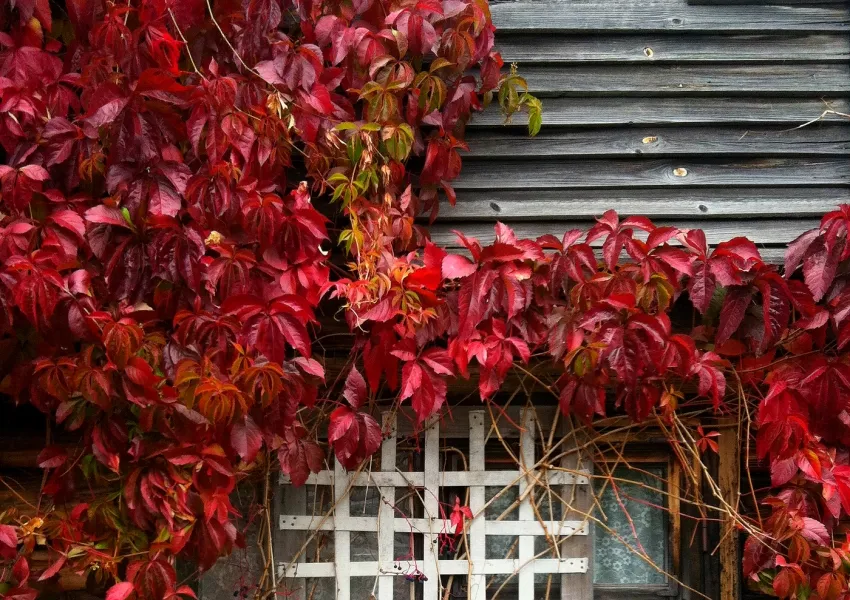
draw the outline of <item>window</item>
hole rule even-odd
[[[398,432],[385,441],[379,456],[356,473],[347,473],[338,466],[311,476],[304,488],[285,486],[280,509],[281,542],[277,554],[283,561],[279,570],[297,599],[326,600],[331,599],[424,600],[461,598],[515,600],[530,598],[559,599],[562,580],[589,580],[590,528],[586,520],[565,512],[551,491],[571,498],[577,489],[588,489],[590,479],[577,468],[560,467],[559,439],[541,425],[557,423],[556,409],[514,411],[508,422],[479,409],[454,409],[453,415],[427,428],[421,437],[411,436],[408,422],[398,417]],[[450,516],[456,498],[476,516],[469,522],[465,535],[454,536]],[[556,465],[540,468],[552,456]]]
[[[677,589],[666,573],[676,573],[678,542],[671,543],[678,500],[668,481],[677,474],[666,456],[647,454],[599,466],[592,481],[575,451],[564,445],[564,427],[554,408],[512,411],[503,419],[478,408],[459,409],[416,436],[407,418],[387,419],[398,426],[375,458],[358,472],[347,473],[338,465],[314,475],[300,488],[284,485],[279,512],[280,534],[275,556],[294,600],[446,600],[457,599],[488,600],[636,598],[675,594]],[[465,536],[454,536],[450,516],[456,499],[476,516],[467,525]],[[602,526],[585,517],[591,510]]]
[[[679,544],[678,535],[679,528],[678,491],[676,484],[678,473],[676,465],[660,456],[627,455],[624,460],[627,464],[604,464],[599,466],[594,482],[594,490],[599,506],[597,517],[601,521],[594,528],[593,580],[596,598],[619,597],[631,599],[642,596],[675,595],[677,589]]]

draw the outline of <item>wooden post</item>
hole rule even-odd
[[[350,600],[350,531],[345,529],[337,528],[334,531],[334,560],[336,580],[336,600]],[[334,512],[335,519],[350,517],[349,490],[349,475],[339,461],[335,459],[334,484],[334,497],[336,505]]]
[[[740,442],[738,434],[737,419],[724,419],[720,422],[721,432],[718,442],[719,447],[718,458],[718,482],[724,502],[737,511],[739,503],[740,489]],[[720,600],[738,600],[740,596],[739,574],[741,567],[738,549],[738,535],[735,520],[724,512],[721,524],[720,559]]]
[[[439,500],[439,487],[440,483],[439,460],[440,424],[438,419],[426,429],[424,443],[424,486],[423,493],[424,515],[428,522],[428,530],[425,534],[424,562],[423,569],[424,575],[428,578],[424,581],[423,588],[424,599],[437,599],[441,597],[442,591],[439,569],[439,554],[438,535],[440,527],[436,523],[440,519]]]
[[[561,576],[561,600],[587,600],[593,598],[592,574],[593,544],[593,526],[586,516],[593,508],[592,484],[589,482],[585,485],[574,484],[561,486],[560,494],[565,500],[571,503],[571,507],[564,506],[563,520],[574,519],[585,522],[588,530],[587,536],[570,536],[560,543],[561,556],[587,557],[587,573],[565,575]],[[585,468],[592,468],[588,461],[583,461],[579,451],[575,450],[564,455],[561,460],[562,467],[578,471]],[[563,417],[560,433],[565,436],[571,434],[572,426],[570,417]],[[568,446],[563,451],[568,452]]]
[[[518,556],[520,569],[518,577],[518,594],[521,599],[534,598],[534,568],[532,562],[534,555],[534,536],[528,535],[520,535]],[[535,465],[535,446],[536,422],[532,411],[527,409],[522,422],[523,431],[520,440],[520,474],[528,473]],[[519,481],[519,493],[521,497],[528,492],[519,505],[519,521],[534,522],[535,516],[532,501],[533,489],[529,490],[534,484],[532,476],[523,476]]]
[[[486,502],[485,485],[470,485],[470,495],[469,506],[475,518],[469,525],[468,544],[469,559],[472,563],[473,569],[480,572],[483,568],[486,559],[485,516],[482,512]],[[483,472],[485,468],[485,411],[470,411],[469,416],[469,470],[475,472]],[[469,600],[486,600],[486,576],[482,574],[473,574],[468,584],[469,594]]]
[[[378,584],[378,600],[393,600],[393,590],[394,578],[390,566],[394,559],[395,525],[394,527],[395,512],[393,507],[395,503],[395,487],[380,487],[379,526],[379,533],[378,548],[380,568],[387,570],[389,574],[380,574]],[[396,423],[395,416],[390,413],[383,413],[383,420],[384,430],[389,432],[389,436],[383,443],[381,449],[381,471],[391,473],[395,472],[397,451],[396,440]]]

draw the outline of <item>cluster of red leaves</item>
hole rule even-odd
[[[703,231],[658,227],[642,216],[621,220],[610,210],[587,232],[569,231],[560,239],[548,235],[535,240],[519,240],[507,226],[497,224],[494,242],[487,246],[457,234],[468,255],[450,255],[428,243],[421,253],[395,259],[400,276],[386,287],[382,299],[356,322],[368,332],[363,337],[363,363],[373,390],[382,383],[399,390],[398,401],[410,400],[421,421],[440,409],[446,398],[447,381],[456,376],[468,377],[476,364],[481,398],[486,401],[499,391],[510,369],[538,354],[549,354],[564,371],[556,385],[562,409],[590,422],[614,406],[638,422],[652,415],[667,418],[685,401],[698,408],[702,402],[722,411],[728,394],[742,393],[758,405],[757,453],[770,465],[775,493],[767,500],[771,515],[753,528],[764,532],[746,542],[744,571],[757,588],[782,598],[834,600],[848,596],[850,544],[834,542],[840,518],[850,515],[850,245],[850,205],[824,216],[821,227],[805,234],[788,247],[784,277],[777,266],[766,263],[753,242],[739,237],[709,249]],[[717,447],[714,433],[699,432],[699,447]],[[671,316],[674,303],[688,316],[686,323],[674,323]],[[412,313],[403,303],[411,296],[421,302]],[[425,318],[410,334],[410,314]],[[802,278],[794,276],[802,262]]]
[[[81,573],[95,568],[111,586],[109,600],[137,597],[157,600],[192,594],[176,583],[172,558],[187,555],[205,569],[240,542],[229,497],[239,479],[271,454],[296,484],[323,466],[326,456],[314,433],[329,412],[329,440],[341,462],[352,467],[377,449],[381,428],[362,407],[369,398],[365,378],[352,370],[341,401],[320,396],[324,367],[311,357],[316,308],[330,287],[328,219],[311,204],[311,194],[339,200],[351,226],[340,236],[358,266],[354,280],[333,284],[334,293],[353,303],[380,304],[376,277],[391,286],[410,273],[387,258],[400,249],[417,247],[426,234],[413,220],[427,211],[436,214],[438,189],[453,197],[450,181],[459,175],[463,125],[496,94],[508,113],[524,107],[539,128],[539,105],[516,74],[502,75],[487,3],[480,0],[356,0],[347,4],[314,0],[129,0],[69,0],[60,8],[42,0],[9,0],[0,9],[0,247],[0,393],[31,404],[83,441],[77,448],[46,447],[38,463],[50,473],[44,490],[56,509],[37,516],[0,512],[0,559],[15,563],[0,597],[22,599],[35,597],[26,556],[46,543],[51,563],[38,579],[52,578],[63,566]],[[419,357],[415,347],[400,346],[391,352],[418,358],[405,369],[405,384],[427,412],[436,409],[430,376],[450,374],[447,357]],[[405,282],[422,296],[406,300],[424,311],[437,305],[435,280]],[[425,318],[405,304],[409,331]],[[422,156],[413,172],[405,165],[410,156]]]
[[[316,433],[326,426],[330,445],[341,463],[352,468],[378,449],[382,431],[371,413],[380,394],[411,405],[422,422],[444,406],[449,380],[477,368],[482,399],[493,399],[512,367],[547,352],[564,371],[556,386],[563,409],[589,421],[607,411],[607,397],[636,420],[677,410],[688,385],[718,410],[727,396],[727,379],[758,400],[758,454],[770,462],[775,489],[762,535],[747,540],[744,571],[761,588],[780,597],[834,600],[848,595],[849,549],[833,541],[840,518],[850,512],[850,273],[850,208],[844,206],[790,246],[784,273],[763,261],[754,243],[738,238],[709,249],[702,231],[657,227],[647,220],[606,213],[590,231],[523,241],[501,224],[490,246],[459,236],[469,255],[451,255],[430,243],[417,217],[436,216],[439,193],[453,202],[465,121],[495,95],[505,111],[527,110],[533,132],[539,127],[540,106],[514,72],[501,76],[487,4],[480,0],[358,0],[343,4],[310,0],[198,1],[132,0],[119,6],[104,0],[70,0],[59,18],[45,0],[4,3],[0,15],[0,139],[5,155],[0,176],[0,392],[33,405],[83,440],[78,448],[47,446],[38,461],[50,473],[44,491],[55,507],[37,516],[0,512],[0,555],[5,599],[33,600],[36,580],[52,579],[63,568],[104,574],[110,600],[192,596],[176,579],[172,558],[189,555],[204,569],[241,542],[229,497],[238,481],[272,455],[294,483],[301,483],[327,459]],[[316,310],[326,293],[341,300],[357,341],[342,391],[322,388],[323,366],[311,357]],[[311,194],[338,202],[348,223],[339,237],[351,262],[348,276],[331,282],[327,218],[311,204]],[[673,326],[671,308],[688,302],[701,318],[698,326]],[[47,546],[48,569],[31,576],[28,555]],[[458,528],[469,516],[457,502],[451,518]]]

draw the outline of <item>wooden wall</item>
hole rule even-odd
[[[644,214],[659,222],[706,229],[710,243],[745,234],[763,246],[768,257],[782,256],[779,247],[815,225],[820,215],[850,200],[850,118],[833,114],[802,128],[827,110],[850,114],[850,4],[801,0],[788,7],[752,0],[748,4],[704,5],[684,0],[566,0],[550,3],[527,1],[493,3],[497,43],[507,64],[514,61],[544,105],[544,127],[538,138],[528,138],[523,117],[504,127],[496,106],[472,119],[468,133],[470,147],[457,188],[458,206],[443,210],[433,238],[449,243],[454,228],[487,240],[497,219],[512,224],[521,235],[531,237],[585,225],[610,207],[623,214]]]

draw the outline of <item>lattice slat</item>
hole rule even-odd
[[[486,522],[483,512],[486,500],[484,485],[471,485],[469,506],[475,517],[469,526],[469,553],[474,565],[481,564],[486,561]],[[483,411],[470,412],[469,457],[469,464],[470,470],[484,474],[486,481],[485,462],[485,447],[486,443],[484,422],[485,416]],[[482,574],[473,574],[469,583],[470,593],[469,600],[486,600],[486,576]]]
[[[395,486],[385,486],[379,488],[381,496],[381,502],[379,506],[378,529],[379,557],[381,564],[387,564],[393,562],[394,556],[394,535],[396,530],[394,505],[395,499]],[[381,466],[383,472],[393,472],[396,465],[396,421],[394,415],[385,414],[383,419],[384,423],[384,431],[389,432],[389,436],[382,445],[381,452]],[[378,588],[378,600],[393,600],[393,576],[389,574],[379,575]]]
[[[534,598],[534,574],[578,574],[587,572],[588,556],[565,556],[569,544],[562,545],[560,558],[535,558],[535,537],[547,536],[557,539],[587,539],[589,529],[586,520],[539,520],[532,505],[531,488],[543,481],[552,486],[574,486],[578,489],[587,488],[588,476],[562,471],[536,471],[535,440],[538,427],[532,410],[523,414],[520,438],[520,469],[486,471],[485,442],[494,429],[485,410],[470,410],[468,414],[469,471],[440,472],[440,422],[434,422],[424,432],[422,472],[402,472],[396,469],[397,431],[395,419],[384,416],[384,431],[389,433],[381,448],[381,471],[349,474],[336,462],[333,471],[323,471],[310,477],[307,484],[333,486],[334,509],[332,517],[280,514],[280,529],[291,534],[298,532],[332,531],[334,536],[334,562],[280,563],[280,575],[286,579],[336,578],[336,600],[351,600],[351,577],[376,577],[375,593],[378,600],[394,600],[394,577],[415,574],[414,562],[425,576],[422,596],[429,600],[442,598],[441,576],[468,576],[469,600],[486,600],[487,576],[517,574],[519,598]],[[438,536],[454,532],[452,524],[440,516],[440,486],[469,488],[469,505],[475,517],[467,527],[469,560],[440,560]],[[518,486],[520,499],[517,521],[486,520],[486,486]],[[352,516],[348,496],[352,488],[365,486],[379,490],[380,496],[377,516]],[[423,535],[425,552],[423,560],[394,560],[394,537],[396,533],[414,533]],[[377,532],[379,560],[351,562],[350,544],[352,532]],[[486,559],[486,540],[489,535],[518,536],[518,553],[512,558]],[[396,488],[413,489],[421,498],[424,515],[416,518],[398,514],[395,507]],[[455,434],[460,430],[455,423],[451,429]]]

